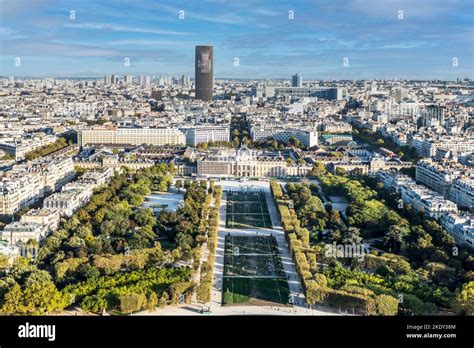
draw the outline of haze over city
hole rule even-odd
[[[215,49],[215,77],[220,78],[286,78],[296,71],[301,71],[306,79],[360,79],[371,78],[437,79],[454,80],[459,77],[471,77],[474,70],[472,18],[474,2],[461,0],[386,0],[382,6],[376,0],[264,1],[255,0],[241,1],[207,0],[203,1],[101,1],[1,0],[0,5],[1,20],[0,75],[9,76],[95,77],[113,73],[124,74],[193,74],[193,49],[195,45],[213,45]],[[123,65],[127,57],[130,65]],[[19,57],[21,65],[15,64]]]

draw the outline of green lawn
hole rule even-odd
[[[268,302],[279,304],[288,304],[289,298],[289,289],[286,279],[278,278],[232,278],[224,277],[223,284],[223,305],[240,304],[264,304]]]
[[[241,254],[251,254],[255,253],[264,254],[270,254],[274,252],[276,247],[277,249],[277,244],[274,238],[269,237],[265,236],[226,236],[225,253],[233,253],[236,247]]]
[[[226,222],[226,227],[231,228],[245,229],[248,228],[271,228],[272,224],[265,197],[264,192],[253,192],[249,193],[243,192],[228,192],[227,197]]]
[[[268,304],[269,302],[280,304],[288,304],[289,294],[289,290],[282,263],[275,238],[271,236],[226,236],[225,243],[224,266],[223,289],[222,301],[223,305],[240,304]]]

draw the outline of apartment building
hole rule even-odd
[[[429,157],[435,157],[438,150],[450,151],[455,154],[461,154],[473,151],[474,147],[474,137],[462,137],[448,136],[444,136],[436,139],[427,139],[423,142],[420,153],[422,156]]]
[[[55,231],[59,225],[61,215],[59,209],[47,209],[41,208],[43,209],[32,209],[27,212],[21,216],[20,221],[22,223],[36,223],[48,226],[49,232]]]
[[[60,157],[43,158],[29,162],[25,164],[14,166],[11,170],[4,172],[2,177],[0,177],[0,215],[12,215],[21,209],[31,205],[48,194],[58,190],[65,184],[73,179],[75,175],[73,162],[71,157],[65,156]]]
[[[412,162],[406,162],[395,159],[385,157],[378,155],[372,155],[368,158],[353,158],[345,157],[340,160],[335,160],[334,158],[330,158],[328,165],[328,170],[335,173],[339,167],[349,173],[356,173],[368,175],[373,175],[380,171],[391,170],[399,170],[403,168],[409,168],[412,166]]]
[[[290,96],[293,98],[298,98],[311,97],[320,99],[331,100],[340,100],[345,99],[349,97],[349,95],[346,88],[332,87],[281,87],[267,86],[265,90],[265,95],[268,97]]]
[[[108,182],[115,172],[112,168],[106,168],[102,170],[87,172],[76,181],[66,184],[62,189],[62,191],[51,195],[44,200],[43,205],[43,209],[47,210],[50,209],[54,209],[58,210],[61,216],[72,216],[76,211],[87,203],[93,194],[94,189]]]
[[[422,159],[416,165],[416,181],[425,185],[447,198],[449,198],[451,186],[454,180],[462,175],[464,175],[467,169],[462,165],[456,162],[450,161],[435,162],[430,159]]]
[[[451,185],[449,195],[450,195],[450,199],[461,207],[469,209],[470,211],[474,211],[474,178],[470,178],[464,177],[466,178],[456,178]]]
[[[192,146],[197,146],[198,144],[212,142],[228,142],[230,137],[230,130],[229,126],[225,125],[221,126],[217,125],[218,126],[199,126],[187,128],[182,129],[186,136],[186,144]]]
[[[453,237],[455,239],[456,243],[461,245],[465,244],[474,249],[474,218],[471,216],[462,216],[458,214],[451,213],[443,216],[440,221],[442,225]]]
[[[420,185],[414,184],[416,185],[400,186],[400,195],[405,204],[411,204],[416,211],[421,211],[429,217],[437,219],[445,213],[457,213],[458,211],[457,205],[453,202],[445,199],[440,195]]]
[[[1,177],[0,180],[0,215],[8,216],[12,215],[22,208],[30,206],[45,195],[44,181],[41,175],[35,174],[7,173],[7,176]]]
[[[22,215],[20,221],[14,222],[6,225],[4,231],[0,232],[0,240],[4,240],[13,245],[26,242],[30,239],[39,241],[58,228],[61,216],[65,216],[69,217],[81,207],[87,203],[92,195],[94,189],[101,185],[107,183],[114,173],[113,169],[109,168],[101,171],[94,171],[86,173],[76,181],[68,184],[63,187],[63,191],[51,195],[44,200],[42,209],[32,209]]]
[[[281,142],[286,143],[293,137],[301,141],[302,145],[306,147],[312,147],[318,145],[318,132],[314,130],[285,127],[267,127],[259,125],[253,125],[250,132],[252,141],[262,141],[267,139],[272,138],[277,141]]]
[[[43,208],[52,209],[58,209],[61,215],[70,217],[81,207],[88,202],[92,195],[92,191],[91,187],[86,187],[82,189],[68,189],[51,195],[46,198],[43,203]]]
[[[130,128],[108,127],[93,127],[89,129],[82,129],[78,131],[78,142],[81,147],[88,145],[100,144],[134,146],[146,144],[147,145],[184,145],[186,141],[186,137],[182,131],[174,128]]]
[[[19,222],[14,222],[5,226],[4,230],[0,232],[0,240],[4,240],[13,245],[21,243],[25,243],[29,240],[41,241],[48,233],[48,226],[39,223],[33,222]]]

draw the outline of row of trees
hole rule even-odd
[[[197,299],[206,303],[210,302],[212,286],[215,255],[217,247],[217,241],[219,221],[219,210],[222,193],[222,186],[216,186],[213,192],[214,206],[210,209],[208,221],[209,222],[208,229],[208,236],[207,245],[209,252],[207,260],[201,264],[200,284],[197,286],[196,293]]]
[[[61,137],[56,141],[55,142],[41,147],[31,151],[27,153],[25,157],[27,160],[31,160],[45,156],[62,149],[70,145],[73,145],[71,141],[68,142],[65,138]]]
[[[211,195],[213,188],[213,182],[208,189],[207,185],[208,181],[186,181],[183,183],[176,183],[176,187],[184,187],[186,191],[182,205],[177,211],[173,212],[165,210],[160,213],[157,224],[161,236],[166,238],[174,244],[175,252],[181,253],[185,259],[189,260],[193,258],[193,254],[199,253],[200,246],[207,241],[206,232],[206,227],[207,214],[211,200]]]
[[[209,142],[204,143],[200,143],[195,147],[199,150],[205,151],[206,150],[209,148],[216,147],[223,147],[232,148],[236,146],[239,144],[236,145],[234,142],[222,141],[211,141]]]
[[[319,198],[312,195],[311,190],[305,185],[286,186],[288,195],[293,197],[293,201],[287,200],[278,182],[271,182],[272,193],[276,201],[282,224],[297,270],[302,279],[307,300],[309,304],[321,303],[338,308],[349,310],[363,314],[395,315],[398,311],[398,301],[393,296],[385,295],[378,295],[368,290],[357,287],[337,289],[331,287],[324,274],[318,273],[317,254],[318,248],[310,245],[308,229],[300,227],[301,223],[299,216],[306,218],[307,211],[306,202],[312,198]],[[317,206],[316,213],[325,212],[321,201],[313,201],[313,205]],[[292,201],[295,208],[290,208]],[[303,211],[298,214],[298,210]]]
[[[233,115],[231,121],[230,129],[231,135],[231,141],[234,146],[238,146],[241,144],[248,145],[251,143],[249,125],[247,121],[245,116],[241,115]]]

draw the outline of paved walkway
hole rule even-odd
[[[270,191],[266,191],[265,195],[269,212],[271,217],[273,227],[272,234],[277,241],[280,255],[284,268],[285,273],[287,276],[291,300],[295,306],[301,305],[305,305],[305,299],[299,274],[298,274],[293,260],[289,252],[289,248],[285,238],[285,234],[281,225],[279,216],[275,202]]]

